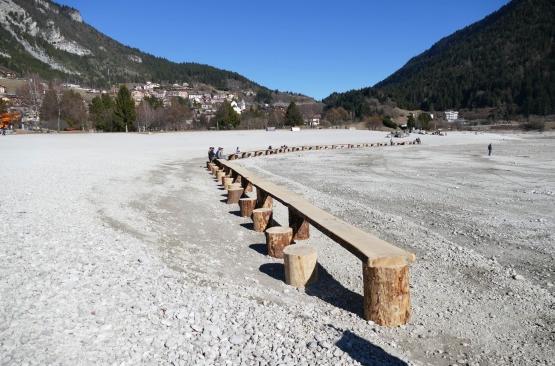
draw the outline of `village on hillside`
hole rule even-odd
[[[268,122],[279,128],[279,123],[291,102],[295,102],[304,117],[303,124],[316,129],[320,124],[322,105],[304,96],[300,97],[283,98],[284,94],[274,93],[274,98],[266,96],[261,99],[260,94],[251,89],[243,90],[219,90],[211,86],[200,83],[191,84],[187,83],[164,84],[148,81],[144,83],[125,83],[137,110],[137,123],[141,124],[141,104],[147,100],[154,110],[160,108],[170,109],[175,103],[185,107],[181,116],[179,126],[171,128],[151,128],[156,130],[217,129],[217,125],[212,126],[212,120],[225,102],[238,116],[251,113],[252,128],[267,127]],[[115,85],[108,89],[89,88],[75,83],[59,83],[54,85],[36,76],[24,78],[19,77],[8,69],[0,66],[0,95],[3,105],[2,128],[6,130],[37,131],[56,130],[41,112],[47,91],[55,88],[59,103],[63,105],[63,94],[68,91],[79,94],[85,107],[83,118],[92,118],[89,113],[93,99],[105,95],[116,98],[120,85]],[[93,124],[75,126],[67,123],[63,117],[63,110],[59,117],[63,130],[76,130],[99,131]],[[261,118],[269,121],[262,126],[260,122]],[[71,108],[60,106],[62,110]]]

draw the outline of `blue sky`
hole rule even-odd
[[[427,49],[441,38],[480,19],[504,5],[508,0],[398,0],[376,1],[372,0],[314,1],[255,1],[121,0],[56,0],[79,9],[85,21],[107,35],[125,44],[177,62],[189,61],[203,63],[237,72],[258,83],[273,89],[300,92],[320,99],[335,91],[343,91],[372,85],[388,76],[402,66],[412,57]]]

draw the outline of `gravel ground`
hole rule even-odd
[[[319,249],[321,281],[301,292],[284,285],[282,263],[264,255],[264,236],[251,230],[249,222],[236,214],[237,208],[221,203],[223,193],[203,167],[206,146],[256,148],[267,145],[385,141],[383,134],[354,131],[310,131],[301,133],[228,132],[149,135],[117,135],[10,136],[0,140],[0,183],[5,187],[0,206],[0,365],[82,364],[267,365],[298,365],[549,364],[553,358],[553,191],[553,139],[533,140],[493,135],[456,135],[424,138],[425,145],[311,153],[244,160],[248,166],[305,195],[310,200],[350,222],[417,253],[418,258],[411,270],[414,308],[413,322],[406,326],[389,330],[361,320],[361,264],[335,243],[313,230],[309,242]],[[494,141],[494,158],[483,157],[480,150],[487,141]],[[278,222],[286,219],[284,207],[275,207]]]
[[[555,202],[555,135],[530,135],[494,143],[494,155],[488,158],[484,144],[467,143],[463,144],[397,147],[380,149],[349,150],[322,154],[316,152],[293,156],[274,156],[264,159],[242,160],[242,164],[261,175],[286,185],[292,190],[302,194],[315,204],[353,224],[416,253],[418,261],[411,267],[414,313],[412,323],[404,329],[399,329],[393,337],[403,351],[410,352],[410,359],[432,364],[477,364],[500,365],[555,364],[554,258]],[[327,243],[315,243],[320,252],[319,261],[335,279],[356,293],[361,293],[359,268],[340,248],[329,247]]]

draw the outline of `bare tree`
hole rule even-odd
[[[30,74],[25,83],[16,90],[16,93],[21,100],[24,107],[28,109],[33,118],[38,118],[41,105],[44,93],[45,88],[43,82],[38,74]]]
[[[66,90],[63,94],[61,100],[61,117],[70,127],[74,127],[80,125],[81,129],[89,129],[87,107],[85,102],[83,98],[79,93],[72,90]]]
[[[374,130],[375,130],[381,127],[382,125],[382,118],[378,115],[373,115],[367,118],[367,125],[369,129]]]
[[[139,132],[149,130],[155,123],[157,119],[158,113],[148,102],[143,100],[137,108],[137,120],[136,118],[137,129]]]

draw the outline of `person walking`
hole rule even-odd
[[[492,152],[492,146],[491,142],[488,146],[488,156],[491,156]]]

